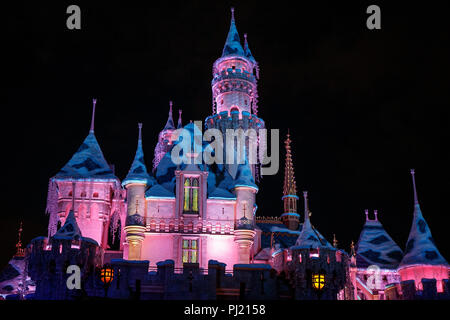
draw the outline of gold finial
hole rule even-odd
[[[337,248],[338,241],[337,240],[335,234],[333,234],[333,247],[336,248]]]
[[[355,255],[354,241],[352,239],[351,243],[350,248],[351,246],[351,255]]]

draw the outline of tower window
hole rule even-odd
[[[186,178],[184,184],[184,202],[183,211],[187,213],[198,213],[199,209],[199,179],[197,178],[191,177],[193,178]]]
[[[222,98],[221,103],[222,106],[224,102],[224,101]]]
[[[245,105],[247,105],[247,100],[245,100]]]
[[[197,263],[198,261],[198,240],[194,239],[183,239],[182,246],[182,262],[185,263]]]
[[[86,197],[86,192],[82,192],[81,195],[81,197]]]
[[[94,192],[93,195],[94,198],[98,198],[99,196],[98,192]]]
[[[233,64],[232,69],[233,70],[237,69],[236,68]]]
[[[312,282],[313,288],[317,290],[321,290],[324,286],[325,282],[324,274],[313,274],[312,277]]]

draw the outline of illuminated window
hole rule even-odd
[[[186,178],[184,184],[184,202],[183,211],[189,213],[198,213],[199,209],[199,182],[198,178]]]
[[[86,192],[82,192],[81,195],[81,197],[86,197]]]
[[[185,263],[197,263],[198,261],[198,240],[190,239],[183,239],[182,242],[182,262]]]
[[[93,195],[94,198],[98,198],[99,194],[96,192],[94,192]]]
[[[324,275],[322,274],[313,274],[312,277],[312,284],[314,289],[320,290],[324,287],[325,281]]]

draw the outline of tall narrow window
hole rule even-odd
[[[183,211],[187,213],[198,213],[199,209],[199,179],[197,178],[186,178],[184,184],[184,202]]]
[[[197,212],[198,212],[198,195],[199,183],[197,178],[194,178],[192,182],[192,211]]]
[[[198,261],[198,240],[190,239],[183,239],[182,246],[182,262],[185,263],[197,263]]]
[[[184,183],[184,211],[189,211],[190,205],[190,195],[189,197],[190,191],[190,180],[191,179],[187,178]]]

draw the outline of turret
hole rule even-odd
[[[255,233],[254,229],[256,205],[255,204],[255,196],[258,190],[258,188],[254,182],[249,165],[245,164],[239,165],[234,187],[234,191],[236,195],[236,224],[234,233],[235,237],[234,241],[238,244],[238,249],[239,263],[245,264],[250,263],[251,253],[251,249],[254,242]]]
[[[139,131],[138,143],[135,157],[128,174],[122,183],[122,185],[127,189],[127,214],[125,230],[127,234],[126,237],[128,245],[128,259],[133,260],[140,260],[142,242],[144,238],[145,224],[145,193],[147,186],[152,185],[152,179],[147,172],[142,145],[142,123],[138,123]]]
[[[105,159],[95,135],[94,127],[95,111],[97,100],[93,98],[92,116],[88,135],[74,155],[56,175],[50,178],[47,205],[46,211],[50,216],[48,237],[53,236],[56,232],[59,223],[63,224],[70,211],[74,210],[74,215],[84,235],[97,241],[105,250],[108,246],[108,223],[112,214],[116,212],[121,215],[120,198],[122,194],[119,180]],[[76,192],[73,188],[74,183],[76,187]],[[74,201],[72,205],[72,197],[74,197]]]
[[[232,14],[230,27],[221,58],[217,59],[213,66],[213,76],[212,85],[214,112],[218,114],[224,111],[230,112],[237,111],[242,115],[242,111],[257,114],[257,86],[256,79],[253,73],[256,65],[256,61],[251,54],[247,41],[245,41],[245,51],[241,44],[234,17],[234,8],[231,9]]]
[[[176,130],[173,119],[173,114],[172,116],[173,111],[172,106],[173,108],[173,102],[169,100],[169,112],[167,121],[163,129],[159,134],[158,138],[158,142],[155,148],[154,154],[153,165],[153,171],[155,171],[159,163],[166,153],[169,151],[173,144],[173,141],[177,139],[171,135]],[[178,128],[181,123],[181,113],[180,111],[178,123]]]
[[[299,225],[299,220],[300,216],[297,212],[297,204],[298,198],[297,194],[295,178],[294,173],[294,169],[291,152],[291,148],[290,144],[291,142],[289,132],[285,143],[286,152],[285,169],[283,195],[282,199],[284,204],[284,212],[281,216],[283,223],[291,230],[297,230]]]
[[[427,223],[423,217],[418,199],[415,180],[415,172],[413,168],[411,171],[413,185],[414,201],[414,208],[412,225],[404,253],[403,257],[398,268],[399,273],[402,281],[414,280],[417,289],[422,291],[422,279],[436,279],[437,292],[443,292],[443,280],[448,279],[448,274],[449,266],[446,260],[440,253],[435,244],[430,230]]]

